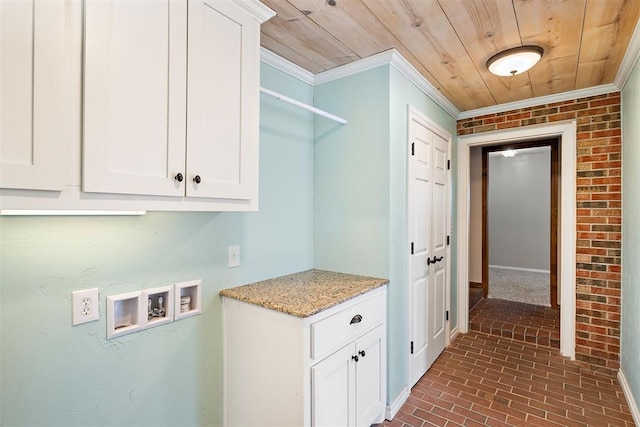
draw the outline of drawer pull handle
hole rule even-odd
[[[359,323],[362,321],[362,316],[358,314],[351,319],[350,324]]]
[[[364,358],[365,356],[365,352],[366,351],[362,350],[360,351],[359,352],[360,356]]]
[[[356,363],[357,361],[358,363],[359,359],[358,355],[353,355],[352,358]]]

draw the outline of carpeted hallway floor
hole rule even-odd
[[[549,273],[545,273],[490,267],[489,272],[489,298],[506,300],[544,306],[550,306],[550,294],[549,290],[550,282]]]

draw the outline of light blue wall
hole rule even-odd
[[[346,127],[317,117],[315,122],[316,148],[314,158],[315,266],[321,268],[389,278],[388,295],[388,404],[406,387],[408,351],[406,287],[407,226],[406,222],[407,104],[411,104],[455,135],[456,122],[421,91],[394,68],[387,65],[317,86],[314,105],[350,120]],[[455,302],[455,279],[452,283],[452,294]]]
[[[139,217],[0,217],[0,425],[222,425],[222,371],[220,289],[313,267],[313,119],[310,114],[262,95],[261,101],[260,206],[259,213],[152,213]],[[203,315],[106,341],[105,296],[198,278],[203,280]],[[91,287],[100,287],[101,317],[97,322],[71,327],[71,291]],[[312,102],[314,88],[262,64],[262,85],[305,102]],[[241,267],[231,269],[226,268],[227,245],[241,245]]]
[[[622,255],[621,338],[621,369],[626,377],[636,404],[640,406],[640,262],[640,199],[640,132],[640,124],[638,120],[638,111],[640,111],[640,62],[637,62],[631,75],[622,92],[623,158],[623,183],[622,190],[623,196]]]
[[[371,70],[320,85],[315,87],[315,106],[347,119],[349,125],[342,125],[319,116],[315,120],[314,189],[315,266],[322,269],[389,278],[389,160],[389,78],[388,67],[379,67]]]
[[[407,301],[408,297],[407,291],[408,275],[406,259],[409,246],[407,218],[407,171],[408,105],[412,106],[448,131],[452,136],[452,150],[455,150],[456,121],[393,66],[389,67],[390,77],[390,151],[389,155],[390,169],[390,278],[395,285],[389,294],[389,304],[392,308],[389,313],[390,332],[388,339],[390,372],[388,378],[389,402],[393,400],[406,384],[408,351]],[[455,259],[456,253],[455,238],[452,238],[451,257],[451,329],[457,327],[456,304],[457,300],[455,268]],[[456,212],[454,204],[451,213]],[[454,178],[455,171],[451,170]],[[451,166],[455,165],[454,159]]]

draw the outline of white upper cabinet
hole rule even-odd
[[[42,190],[62,190],[68,167],[68,150],[63,127],[65,102],[62,82],[64,74],[64,53],[65,5],[64,0],[35,1],[21,0],[17,1],[0,1],[0,188]]]
[[[189,182],[187,186],[187,196],[240,199],[252,199],[257,197],[258,184],[259,62],[260,27],[252,16],[235,3],[217,0],[195,0],[189,2],[189,42],[187,116],[187,166]],[[191,182],[197,175],[201,178],[200,184],[194,186]]]
[[[89,192],[179,196],[184,194],[184,184],[173,178],[180,173],[185,174],[186,121],[187,0],[121,1],[104,1],[88,0],[85,5],[83,181],[83,190]]]
[[[83,190],[89,192],[182,197],[188,202],[189,198],[257,200],[258,186],[259,89],[259,46],[260,24],[273,13],[256,1],[208,0],[100,1],[88,0],[86,4],[84,86]]]

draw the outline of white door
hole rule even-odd
[[[355,344],[350,344],[328,357],[311,368],[312,406],[312,427],[354,426],[356,418],[355,409],[355,359]]]
[[[83,185],[83,191],[148,195],[184,196],[185,182],[187,33],[187,2],[170,0],[144,1],[92,0],[85,3]]]
[[[63,190],[68,157],[67,144],[64,81],[64,46],[65,4],[63,0],[33,1],[22,0],[18,1],[0,1],[0,188],[51,190]]]
[[[259,87],[259,25],[251,15],[234,3],[216,0],[195,0],[189,2],[189,26],[187,148],[188,183],[185,195],[193,197],[240,199],[253,199],[257,196]]]
[[[447,268],[448,259],[447,242],[448,189],[447,166],[448,141],[431,130],[428,122],[415,111],[410,110],[408,167],[409,231],[411,250],[409,267],[410,281],[409,297],[410,301],[410,386],[414,385],[427,370],[446,346],[447,323],[446,318],[448,285]]]
[[[383,327],[379,326],[365,335],[356,342],[356,349],[358,360],[355,365],[356,373],[356,425],[359,427],[368,427],[377,422],[377,417],[384,412],[384,407],[386,402],[383,377],[382,379],[383,365],[385,363],[384,350],[384,334]]]

